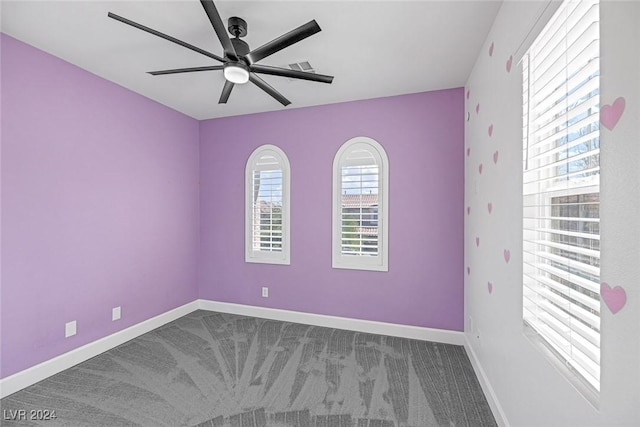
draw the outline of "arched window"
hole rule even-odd
[[[389,167],[386,152],[378,142],[368,137],[355,137],[344,143],[335,155],[333,165],[333,207],[332,230],[332,268],[388,271],[388,185]]]
[[[290,264],[290,166],[286,154],[279,148],[273,145],[262,145],[253,152],[247,161],[245,173],[245,261],[250,262],[280,264]]]

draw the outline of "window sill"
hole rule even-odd
[[[245,262],[250,263],[268,264],[283,265],[290,265],[290,260],[288,259],[284,259],[262,258],[252,257],[254,258],[245,257]]]
[[[347,264],[332,262],[332,269],[347,269],[354,270],[373,271],[388,272],[388,266],[384,265],[367,265],[352,263]]]
[[[600,404],[599,392],[579,374],[573,370],[569,364],[564,362],[563,358],[558,355],[532,327],[524,323],[523,326],[523,335],[544,357],[572,386],[595,410],[599,410]]]

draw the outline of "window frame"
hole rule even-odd
[[[290,185],[291,177],[289,160],[285,152],[277,146],[270,144],[265,144],[256,148],[251,154],[247,160],[245,168],[245,262],[286,265],[290,265]],[[282,171],[282,251],[266,251],[254,250],[253,245],[254,196],[253,181],[256,164],[260,158],[268,154],[273,155],[277,160]]]
[[[333,160],[332,199],[332,269],[350,269],[387,272],[388,268],[389,194],[389,163],[387,154],[382,145],[370,137],[359,136],[350,139],[343,144],[336,153]],[[374,256],[347,255],[342,253],[342,166],[348,154],[358,147],[367,148],[379,163],[378,170],[378,255]]]

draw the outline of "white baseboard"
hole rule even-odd
[[[509,427],[510,425],[494,390],[481,364],[466,335],[464,337],[464,345],[467,352],[473,368],[479,381],[497,423],[501,427]]]
[[[0,399],[5,397],[44,379],[76,365],[148,332],[194,311],[198,309],[198,301],[193,301],[184,305],[122,330],[55,357],[49,360],[9,376],[0,380]]]
[[[368,333],[458,345],[465,345],[465,336],[462,332],[349,318],[317,314],[213,301],[199,299],[157,316],[75,349],[0,380],[0,399],[5,397],[87,360],[192,312],[198,309],[278,320]]]
[[[423,327],[349,318],[270,308],[206,300],[200,299],[197,306],[204,310],[264,318],[274,320],[292,322],[332,328],[350,330],[360,332],[399,337],[458,345],[464,345],[465,339],[463,332],[435,329]]]

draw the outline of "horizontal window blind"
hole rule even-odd
[[[254,195],[253,200],[252,243],[254,251],[282,252],[283,225],[283,170],[277,158],[270,154],[264,154],[257,160],[253,173],[253,183]]]
[[[378,220],[379,214],[379,164],[372,152],[365,148],[359,148],[355,147],[345,157],[341,165],[341,193],[342,197],[341,218],[341,252],[346,255],[365,256],[377,256],[379,252]]]
[[[332,267],[337,268],[376,271],[388,271],[388,242],[389,228],[388,224],[389,198],[389,161],[383,146],[372,138],[359,136],[346,141],[335,154],[333,163],[332,196]]]
[[[564,1],[523,58],[523,216],[523,319],[564,362],[598,391],[600,387],[600,302],[599,153],[599,1]]]

